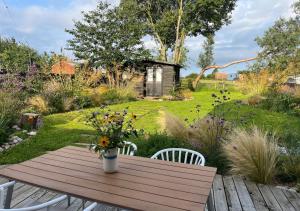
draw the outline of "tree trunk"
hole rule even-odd
[[[201,70],[199,74],[193,82],[193,87],[195,90],[200,80],[206,71],[213,68],[216,69],[221,69],[231,66],[235,64],[237,64],[250,61],[255,60],[258,58],[256,57],[252,57],[254,58],[250,58],[239,60],[233,61],[224,65],[214,65],[208,66],[202,69]]]
[[[176,29],[176,38],[174,50],[173,55],[173,63],[178,64],[180,60],[180,54],[181,46],[183,42],[181,38],[182,38],[182,32],[180,27],[181,23],[181,21],[183,13],[183,0],[179,0],[179,4],[178,15]]]

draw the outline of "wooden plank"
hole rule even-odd
[[[160,164],[164,166],[168,166],[179,167],[187,169],[191,169],[205,171],[216,172],[216,168],[206,166],[188,165],[180,163],[170,162],[161,160],[145,158],[146,157],[132,156],[120,155],[121,158],[138,161],[140,163],[145,163]],[[95,155],[95,154],[91,152],[86,148],[77,147],[71,146],[67,146],[69,147],[62,148],[56,151],[67,151],[65,150],[71,151],[69,150],[74,151],[77,153],[78,153],[78,151],[83,153],[87,156],[94,157]]]
[[[275,211],[280,211],[282,210],[279,204],[271,191],[268,186],[260,184],[257,185],[267,205],[270,210]]]
[[[285,195],[287,198],[291,203],[297,211],[300,211],[300,198],[298,194],[294,192],[286,190],[282,190]]]
[[[15,208],[22,208],[31,206],[32,204],[44,195],[45,195],[47,191],[44,189],[40,188],[40,189],[28,197],[26,198],[22,201],[14,206],[12,207]]]
[[[107,193],[103,192],[97,190],[84,187],[79,187],[78,185],[74,185],[63,182],[52,180],[47,179],[42,177],[36,176],[21,172],[17,172],[13,170],[7,169],[0,170],[1,174],[5,174],[9,178],[13,178],[21,181],[40,186],[50,189],[56,190],[60,192],[69,194],[81,198],[85,198],[89,200],[94,201],[106,203],[131,209],[152,210],[182,210],[175,207],[162,205],[157,203],[151,203],[147,201],[143,201],[130,198]],[[200,205],[195,207],[192,206],[188,209],[195,210],[203,210],[205,207]],[[179,203],[179,201],[176,202]]]
[[[119,168],[122,169],[126,169],[132,171],[142,172],[155,174],[159,175],[172,176],[178,178],[193,180],[198,181],[212,182],[214,174],[213,172],[208,172],[204,171],[204,175],[198,175],[176,171],[175,172],[176,168],[174,168],[175,170],[173,171],[155,168],[154,168],[143,166],[138,165],[138,162],[126,163],[122,157],[120,157],[118,161],[119,163]],[[71,160],[76,163],[95,167],[99,165],[100,163],[102,166],[102,160],[101,160],[96,157],[86,157],[82,158],[77,154],[67,154],[63,152],[52,152],[48,154],[41,157],[48,157],[50,156],[55,157],[59,157],[59,159],[68,160],[72,159]]]
[[[277,201],[282,209],[282,210],[291,211],[295,211],[295,208],[293,206],[284,194],[281,189],[277,188],[273,186],[269,186],[269,187]]]
[[[11,202],[11,207],[13,207],[25,200],[25,199],[29,197],[33,194],[39,190],[39,188],[38,187],[28,186],[24,186],[24,192],[23,192],[19,194],[14,197],[14,193],[13,195],[13,198]]]
[[[244,180],[244,181],[246,185],[252,200],[256,209],[256,210],[263,211],[269,211],[263,197],[260,192],[256,184],[247,180]]]
[[[214,179],[213,186],[213,190],[214,200],[215,210],[218,211],[228,211],[228,209],[226,197],[224,188],[223,184],[222,177],[221,175],[216,175]]]
[[[233,180],[237,191],[238,196],[240,200],[241,205],[243,210],[248,211],[255,211],[255,208],[248,191],[246,186],[243,180],[240,176],[233,176]]]
[[[228,207],[230,211],[242,211],[242,209],[237,192],[232,178],[231,176],[224,176],[223,179],[225,190],[225,192],[227,200]]]
[[[160,180],[161,178],[162,177],[157,178],[141,177],[131,174],[125,174],[123,171],[122,174],[111,174],[109,178],[127,181],[132,181],[132,180],[136,182],[136,184],[143,184],[156,187],[160,187],[172,190],[180,190],[184,192],[195,193],[201,193],[203,189],[208,190],[209,183],[203,183],[199,182],[199,186],[204,186],[202,187],[194,186],[186,184],[175,183],[164,180]],[[88,167],[80,165],[69,163],[64,163],[53,160],[40,158],[39,158],[26,162],[32,162],[36,164],[46,165],[50,165],[58,167],[63,167],[63,168],[72,170],[77,171],[80,169],[80,171],[87,172],[91,174],[95,174],[99,176],[103,176],[107,175],[102,171],[101,172],[100,167],[96,168]],[[159,182],[162,181],[164,182]]]
[[[61,182],[74,185],[78,185],[79,188],[83,187],[111,194],[116,194],[114,195],[122,196],[139,200],[151,202],[151,203],[160,202],[160,203],[168,206],[172,206],[180,200],[176,195],[172,194],[172,191],[169,192],[169,196],[158,195],[158,193],[154,194],[149,193],[146,188],[142,191],[137,191],[129,189],[118,187],[111,185],[107,185],[96,181],[88,180],[83,177],[82,178],[78,177],[74,177],[61,174],[50,171],[46,171],[32,168],[24,166],[19,165],[17,166],[11,166],[6,169],[12,170],[17,172],[21,172],[44,178]],[[190,200],[186,199],[185,200],[181,200],[180,204],[176,205],[179,208],[184,209],[191,206],[196,207],[206,203],[207,198],[200,195],[198,195],[198,199],[196,196]],[[131,184],[134,185],[134,183]]]
[[[176,191],[168,189],[140,184],[136,184],[134,180],[130,181],[115,180],[111,178],[88,173],[78,170],[76,171],[48,165],[46,164],[41,164],[29,161],[20,165],[37,171],[41,170],[46,172],[62,174],[66,176],[74,177],[91,181],[101,183],[104,187],[108,185],[126,189],[139,191],[142,192],[147,191],[147,193],[152,193],[157,195],[166,196],[172,196],[172,197],[188,201],[192,201],[196,202],[200,200],[198,199],[206,200],[206,195],[188,193],[182,194],[182,191]]]
[[[186,173],[203,176],[213,176],[215,175],[215,171],[207,171],[207,169],[202,167],[203,166],[198,166],[198,168],[189,168],[183,167],[176,165],[163,165],[166,163],[172,163],[174,162],[165,161],[157,163],[158,162],[152,162],[151,158],[146,160],[151,160],[146,162],[145,161],[144,159],[138,159],[136,156],[133,160],[132,157],[135,157],[133,156],[119,155],[119,157],[122,161],[123,163],[130,164],[135,164],[135,165],[147,167],[162,170],[169,170],[167,171]],[[79,151],[80,155],[78,157],[78,151],[70,150],[66,149],[62,149],[54,152],[50,152],[47,154],[51,154],[65,156],[69,155],[74,158],[81,159],[87,161],[95,161],[95,159],[98,159],[96,155],[90,152],[83,152]],[[154,158],[153,161],[155,161]]]
[[[199,187],[206,187],[210,188],[211,184],[210,182],[198,180],[193,180],[185,178],[182,178],[174,176],[158,174],[141,171],[123,168],[121,166],[118,173],[129,175],[133,175],[138,177],[145,178],[153,180],[167,181],[169,182],[176,183],[184,185],[187,185]],[[50,155],[49,156],[48,154],[36,159],[40,159],[40,158],[48,160],[54,160],[62,163],[66,163],[64,165],[65,167],[67,162],[68,163],[75,164],[81,166],[102,169],[102,163],[98,161],[94,162],[95,163],[90,162],[86,162],[78,160],[75,160],[71,158],[63,158]],[[32,160],[36,161],[35,159]]]

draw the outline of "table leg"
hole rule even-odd
[[[4,205],[4,209],[10,209],[12,197],[13,191],[14,186],[12,186],[14,185],[10,186],[7,188],[7,192],[5,201]]]

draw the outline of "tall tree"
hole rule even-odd
[[[137,19],[132,15],[124,14],[125,7],[113,7],[107,3],[99,2],[99,3],[96,9],[92,11],[84,13],[84,17],[82,21],[75,22],[75,28],[66,30],[74,37],[68,41],[69,47],[74,53],[77,58],[88,60],[92,66],[110,68],[117,64],[123,64],[126,60],[143,58],[149,54],[145,49],[141,40],[144,34],[144,30],[139,23]]]
[[[73,50],[76,57],[80,59],[88,60],[92,66],[105,68],[108,72],[109,80],[113,86],[121,80],[120,66],[129,60],[140,60],[149,57],[149,52],[145,49],[141,39],[144,35],[144,28],[136,18],[133,11],[131,14],[123,12],[129,10],[130,5],[124,5],[117,7],[113,7],[106,3],[99,2],[99,3],[96,9],[92,11],[84,13],[84,17],[82,21],[77,21],[74,28],[66,31],[73,35],[72,39],[68,41],[69,45],[69,49]]]
[[[171,50],[173,54],[172,57],[172,62],[176,63],[180,63],[184,50],[184,43],[186,38],[190,36],[196,36],[200,35],[207,36],[212,34],[224,25],[230,23],[231,13],[235,6],[236,0],[160,0],[121,0],[121,5],[124,4],[135,2],[139,6],[134,8],[141,10],[140,11],[138,18],[145,20],[149,35],[152,35],[159,45],[160,60],[167,61],[167,51]]]
[[[207,37],[207,38],[204,42],[202,47],[203,51],[199,54],[197,65],[202,69],[208,66],[213,65],[214,61],[214,55],[213,51],[214,47],[214,39],[212,35],[211,35]]]

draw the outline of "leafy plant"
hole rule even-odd
[[[239,174],[243,175],[255,182],[266,184],[271,182],[275,174],[276,169],[276,165],[278,161],[278,148],[275,136],[269,136],[256,127],[253,127],[249,132],[244,129],[235,129],[229,137],[228,141],[224,145],[224,151],[226,155],[230,162],[231,167],[233,172]]]

